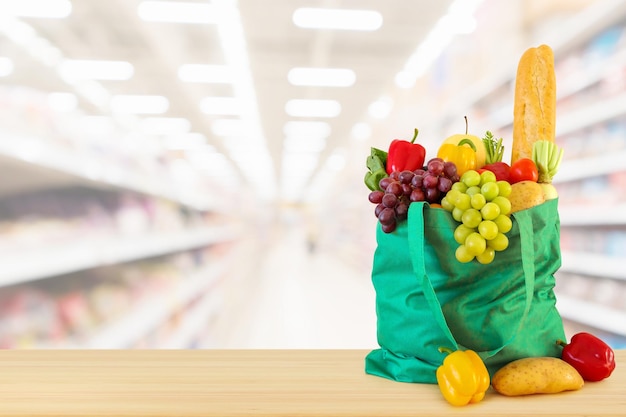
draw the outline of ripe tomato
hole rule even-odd
[[[519,182],[527,180],[536,182],[538,179],[538,170],[535,164],[531,159],[527,158],[522,158],[512,164],[510,169],[509,176],[509,183],[513,184]]]

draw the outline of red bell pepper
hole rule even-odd
[[[563,347],[561,359],[562,359],[574,367],[586,381],[599,381],[610,376],[616,366],[614,356],[614,352],[604,341],[589,333],[583,331],[572,336],[569,344],[561,340],[556,341]]]
[[[386,172],[389,174],[394,171],[400,172],[406,170],[414,171],[419,168],[422,168],[425,160],[426,150],[421,144],[414,143],[418,134],[418,129],[415,129],[414,135],[411,141],[402,140],[396,139],[391,141],[389,148],[386,166]]]

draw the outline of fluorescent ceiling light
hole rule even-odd
[[[340,171],[345,167],[346,163],[346,159],[344,155],[338,153],[334,153],[328,158],[327,165],[331,171]]]
[[[250,126],[245,122],[240,119],[218,119],[211,122],[211,132],[217,136],[227,137],[238,136],[243,136],[250,135],[251,131]]]
[[[199,133],[185,133],[187,134],[173,135],[167,136],[164,142],[166,147],[171,150],[195,150],[200,149],[206,147],[206,137]]]
[[[50,43],[50,41],[38,35],[32,26],[17,18],[13,18],[3,14],[0,10],[0,32],[27,51],[32,57],[46,66],[53,67],[57,66],[62,56],[61,51]]]
[[[254,154],[258,155],[267,151],[265,145],[258,140],[252,137],[243,137],[233,137],[223,138],[222,143],[228,150],[239,153]],[[234,155],[230,155],[234,157]]]
[[[10,75],[13,71],[14,67],[13,61],[9,58],[5,57],[0,57],[0,77],[6,76]]]
[[[111,95],[104,87],[96,81],[92,80],[84,80],[78,83],[69,82],[69,84],[73,86],[79,94],[81,96],[99,108],[106,111],[108,108]]]
[[[230,157],[240,168],[237,176],[243,175],[252,189],[256,191],[257,197],[266,200],[272,199],[275,194],[274,168],[272,159],[269,153],[261,124],[254,82],[250,70],[247,45],[240,14],[236,0],[212,0],[210,4],[219,9],[220,14],[217,29],[224,57],[225,64],[232,69],[232,80],[233,96],[239,100],[237,107],[237,114],[250,130],[251,134],[246,139],[252,139],[255,146],[254,152],[248,152],[249,157],[240,154],[230,153]],[[251,140],[239,141],[235,141],[248,144]],[[233,141],[228,141],[229,148]]]
[[[355,124],[351,130],[351,134],[355,139],[360,140],[366,140],[370,138],[372,133],[372,129],[369,124],[361,122]]]
[[[175,135],[188,133],[191,128],[191,124],[189,120],[184,118],[164,117],[148,117],[141,120],[138,127],[140,132],[147,135]]]
[[[90,60],[73,60],[65,59],[59,67],[59,71],[63,79],[72,81],[89,79],[92,80],[129,80],[134,74],[134,66],[128,62],[122,61]]]
[[[166,112],[169,108],[169,101],[166,97],[155,95],[116,95],[111,98],[110,106],[112,111],[116,113],[133,114],[161,114]]]
[[[295,10],[292,16],[293,23],[299,27],[305,28],[328,29],[371,31],[379,29],[382,25],[383,19],[381,14],[377,11],[367,10],[328,9],[324,8],[300,8]]]
[[[477,25],[476,20],[472,15],[468,15],[455,13],[451,13],[442,17],[441,22],[442,27],[446,30],[454,34],[469,34],[475,31]]]
[[[295,117],[337,117],[341,111],[341,106],[339,102],[335,100],[309,99],[293,99],[286,102],[285,110],[288,115]]]
[[[230,168],[228,161],[225,155],[215,151],[214,149],[207,148],[207,150],[187,152],[186,157],[195,169],[206,171],[211,170],[218,171],[224,171]]]
[[[242,105],[241,100],[233,97],[206,97],[201,100],[200,106],[202,113],[213,115],[238,115],[242,113]]]
[[[76,95],[71,93],[61,92],[55,92],[48,94],[47,99],[48,104],[53,111],[64,112],[69,112],[73,111],[77,108],[78,104],[78,99]]]
[[[370,104],[368,108],[368,113],[373,117],[377,119],[383,119],[387,117],[391,112],[393,105],[391,99],[387,98],[382,98]]]
[[[283,131],[286,136],[283,143],[286,152],[320,152],[326,148],[326,139],[330,136],[331,130],[330,123],[319,121],[289,121],[284,126]]]
[[[288,137],[318,137],[325,138],[329,136],[331,132],[331,127],[329,123],[320,121],[288,121],[283,128],[283,133]]]
[[[233,80],[232,69],[224,65],[214,65],[192,64],[186,64],[179,67],[178,72],[178,76],[183,82],[202,83],[232,83]]]
[[[164,1],[142,1],[138,7],[138,14],[141,19],[147,21],[169,22],[180,23],[205,24],[218,23],[221,16],[220,10],[213,5],[205,2],[199,3],[184,2]]]
[[[406,62],[402,71],[397,74],[395,80],[397,86],[401,88],[410,88],[414,86],[417,79],[425,74],[431,64],[435,61],[458,34],[467,34],[473,32],[476,27],[476,21],[473,15],[483,0],[455,0],[450,6],[446,15],[442,16],[428,34],[426,38],[416,49]]]
[[[288,79],[291,84],[301,86],[318,86],[341,87],[346,87],[351,86],[355,83],[356,77],[355,73],[352,69],[334,68],[313,68],[297,67],[291,69],[288,74]]]
[[[395,83],[398,87],[406,89],[413,87],[415,84],[416,79],[415,75],[410,72],[406,70],[403,70],[396,74],[395,79]]]
[[[72,3],[68,0],[0,0],[0,15],[10,15],[22,17],[41,18],[65,18],[69,16],[72,10]]]

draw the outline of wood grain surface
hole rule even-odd
[[[364,365],[365,350],[60,350],[0,350],[0,416],[178,416],[358,416],[515,416],[626,416],[626,351],[616,351],[617,368],[609,379],[596,383],[587,383],[580,391],[556,394],[509,398],[490,391],[481,403],[456,408],[445,402],[436,385],[400,383],[365,374]]]

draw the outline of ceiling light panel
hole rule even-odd
[[[211,130],[214,135],[224,137],[231,137],[246,136],[251,134],[252,130],[248,124],[240,119],[218,119],[211,122]]]
[[[206,137],[199,133],[186,133],[188,134],[172,135],[165,137],[163,142],[165,147],[170,150],[196,150],[203,149],[208,147]]]
[[[179,67],[178,72],[178,78],[185,82],[196,83],[233,83],[232,69],[224,65],[214,65],[192,64],[186,64]]]
[[[389,116],[391,112],[393,107],[393,101],[389,98],[385,97],[372,102],[368,107],[368,112],[370,116],[376,119],[384,119]]]
[[[350,69],[338,68],[315,68],[297,67],[291,69],[288,74],[288,80],[291,84],[299,86],[346,87],[352,86],[356,80],[356,75],[354,71]]]
[[[148,117],[140,120],[138,128],[141,133],[148,135],[174,135],[185,134],[189,132],[191,128],[191,124],[189,120],[184,118],[164,117]]]
[[[326,139],[322,137],[312,137],[308,138],[298,137],[286,137],[283,144],[285,152],[296,153],[318,153],[324,150],[326,146]]]
[[[430,66],[441,54],[452,41],[457,34],[468,34],[475,30],[476,26],[476,21],[473,15],[484,0],[455,0],[449,7],[448,12],[438,20],[434,27],[429,32],[425,40],[420,43],[416,49],[410,56],[401,72],[398,73],[395,78],[396,85],[401,88],[412,88],[418,78],[424,75]]]
[[[335,172],[341,171],[345,166],[346,164],[346,160],[345,156],[341,154],[336,152],[337,153],[334,153],[328,158],[327,165],[329,169]]]
[[[287,152],[320,152],[324,150],[326,146],[326,139],[330,136],[331,128],[328,123],[319,121],[289,121],[284,126],[283,131],[286,136],[283,143],[284,150]]]
[[[196,169],[215,172],[230,170],[231,168],[226,156],[209,148],[205,150],[196,150],[186,153],[186,157],[194,167]]]
[[[166,112],[169,108],[169,101],[166,97],[155,95],[118,95],[112,97],[110,103],[111,110],[115,113],[132,114],[161,114]]]
[[[211,4],[205,2],[199,3],[165,1],[144,1],[139,4],[137,11],[140,18],[145,21],[183,23],[194,24],[211,24],[218,23],[221,16],[220,9]]]
[[[0,0],[0,15],[4,16],[8,15],[21,17],[40,18],[51,18],[55,19],[68,17],[72,11],[72,3],[68,0]]]
[[[233,97],[204,97],[200,103],[200,108],[203,113],[211,115],[240,115],[242,112],[242,101]]]
[[[313,99],[292,99],[287,102],[285,106],[285,110],[287,114],[293,117],[319,117],[328,118],[337,117],[341,112],[341,106],[339,102],[335,100]]]
[[[125,61],[89,60],[74,60],[66,59],[59,65],[59,72],[63,79],[69,81],[84,80],[88,79],[93,80],[128,80],[134,75],[134,69],[133,65]]]
[[[370,125],[366,123],[362,122],[358,122],[352,127],[351,132],[352,137],[358,140],[362,141],[366,140],[370,138],[372,134],[372,129]]]
[[[377,30],[382,26],[383,18],[379,12],[371,10],[359,10],[316,8],[300,8],[295,10],[292,16],[293,23],[297,26],[302,28],[325,29],[351,30],[362,31],[372,31]]]

